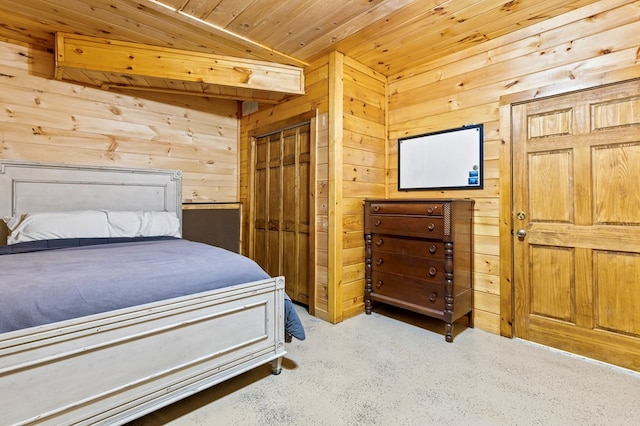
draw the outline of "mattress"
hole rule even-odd
[[[265,271],[251,259],[221,248],[177,238],[147,240],[30,251],[0,256],[0,333],[11,331],[187,295],[269,278]]]

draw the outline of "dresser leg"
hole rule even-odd
[[[448,322],[445,325],[445,338],[446,342],[452,343],[453,341],[453,324]]]

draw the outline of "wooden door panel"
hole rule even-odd
[[[285,283],[287,292],[292,299],[296,300],[297,298],[298,286],[299,280],[297,264],[297,256],[298,252],[297,248],[296,233],[292,231],[285,231],[283,234],[283,247],[282,272],[286,279]]]
[[[640,168],[640,85],[637,81],[557,97],[514,106],[512,117],[514,140],[513,156],[514,264],[514,281],[515,332],[517,336],[630,368],[640,370],[640,188],[637,181]]]
[[[267,180],[267,176],[266,169],[262,169],[260,170],[256,170],[255,175],[255,194],[254,209],[256,226],[262,229],[266,228],[267,217],[266,202]]]
[[[573,209],[573,186],[567,177],[572,175],[573,164],[572,149],[548,152],[536,152],[529,154],[529,176],[536,178],[529,180],[530,201],[528,213],[532,222],[559,222],[572,223],[574,218]]]
[[[256,140],[255,155],[253,201],[252,205],[253,211],[253,225],[254,229],[253,238],[253,246],[251,252],[253,258],[263,269],[267,270],[266,235],[267,224],[266,193],[268,186],[267,174],[268,144],[268,138],[263,137]]]
[[[593,148],[594,176],[594,187],[593,191],[595,211],[594,223],[603,224],[640,224],[640,171],[637,167],[640,162],[640,143],[634,143]]]
[[[592,130],[600,130],[640,124],[640,97],[628,93],[624,91],[617,91],[616,94],[619,98],[602,102],[595,102],[591,104]]]
[[[256,169],[262,169],[266,168],[267,164],[268,154],[268,145],[269,139],[266,137],[256,138],[255,156],[256,158]]]
[[[298,278],[299,282],[297,287],[296,300],[304,304],[309,304],[309,288],[312,284],[310,279],[313,266],[310,261],[310,252],[308,248],[310,247],[310,240],[309,231],[307,227],[306,232],[300,232],[297,234],[299,251],[297,260]]]
[[[278,230],[268,230],[266,234],[266,248],[265,252],[266,258],[265,271],[271,276],[278,276],[282,274],[281,269],[281,251],[280,236]]]
[[[531,141],[537,138],[544,138],[556,135],[568,135],[572,133],[572,117],[573,109],[570,107],[561,108],[552,110],[546,109],[540,113],[536,113],[532,110],[528,117],[527,123],[528,137]]]
[[[590,333],[585,335],[584,331],[574,325],[558,322],[550,322],[544,319],[539,320],[533,317],[529,326],[531,334],[537,339],[529,339],[539,343],[589,357],[595,359],[634,370],[640,371],[640,345],[637,338],[597,328]]]
[[[270,167],[269,171],[268,186],[267,190],[268,192],[268,213],[267,211],[269,225],[269,229],[276,230],[280,228],[279,224],[281,219],[281,213],[282,193],[280,169],[279,167]]]
[[[309,190],[311,182],[310,181],[310,163],[299,163],[299,183],[298,207],[299,213],[298,222],[301,226],[305,226],[308,233],[308,228],[310,224],[311,217],[310,216],[310,203]]]
[[[296,177],[297,171],[295,161],[291,164],[283,164],[283,174],[284,190],[282,194],[282,214],[284,230],[295,232],[298,214],[298,197],[296,181]]]
[[[596,317],[596,326],[603,329],[628,334],[633,336],[640,337],[640,255],[621,252],[596,251],[595,255],[596,281],[596,295],[595,299]]]
[[[261,138],[256,141],[256,163],[254,171],[254,203],[253,203],[255,226],[260,229],[265,229],[267,220],[266,201],[266,192],[268,187],[267,176],[267,158],[268,140],[265,138]]]
[[[543,246],[530,246],[531,266],[530,289],[531,293],[530,300],[530,314],[545,317],[567,322],[574,323],[575,319],[574,266],[574,253],[572,249]]]

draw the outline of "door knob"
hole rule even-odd
[[[527,235],[526,230],[522,229],[519,229],[516,233],[517,237],[521,239],[522,239]]]

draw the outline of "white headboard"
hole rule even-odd
[[[182,171],[90,166],[0,160],[0,217],[14,216],[20,214],[47,211],[59,211],[101,209],[123,211],[174,211],[182,224]],[[0,235],[0,246],[6,242],[6,235]]]

